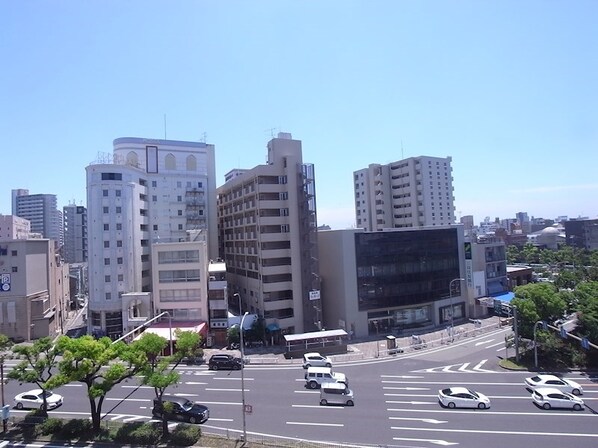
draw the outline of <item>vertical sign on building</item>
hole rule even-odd
[[[465,242],[464,244],[465,266],[466,270],[466,274],[465,278],[468,288],[473,287],[473,271],[472,250],[472,246],[471,242]]]
[[[0,291],[4,291],[6,292],[11,290],[11,274],[7,273],[1,275],[0,282]]]

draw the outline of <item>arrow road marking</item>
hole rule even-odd
[[[424,378],[423,376],[405,375],[381,375],[382,378],[394,378],[413,379]]]
[[[389,419],[394,420],[401,420],[420,421],[426,423],[436,424],[447,423],[447,421],[443,421],[434,419],[430,419],[426,418],[422,419],[418,418],[398,417],[389,417]]]
[[[459,443],[455,442],[449,442],[444,440],[426,439],[406,438],[402,438],[396,437],[392,440],[410,441],[423,442],[427,442],[432,444],[446,446],[452,445],[456,445]]]

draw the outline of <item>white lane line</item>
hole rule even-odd
[[[240,389],[229,389],[211,388],[207,388],[204,390],[209,391],[214,391],[233,392],[239,392],[242,390]],[[245,392],[249,392],[251,390],[247,389],[244,389]]]
[[[498,342],[498,343],[487,346],[486,348],[493,348],[498,346],[502,346],[502,349],[504,349],[504,342]]]
[[[448,421],[439,420],[433,419],[420,418],[400,417],[389,417],[390,420],[398,420],[417,421],[426,423],[437,424],[447,423]]]
[[[475,345],[476,347],[480,345],[487,344],[492,342],[496,339],[489,339],[487,340],[482,341],[475,343]]]
[[[460,443],[454,442],[450,442],[445,440],[437,439],[431,439],[409,438],[399,437],[395,437],[392,439],[398,441],[419,442],[425,442],[430,443],[436,445],[448,446],[451,445],[457,445]]]
[[[327,423],[309,422],[295,422],[289,421],[285,423],[288,425],[295,425],[312,426],[316,426],[335,427],[344,427],[344,424]]]
[[[292,407],[299,408],[314,408],[323,409],[338,410],[342,410],[346,408],[342,406],[322,406],[318,404],[319,405],[307,405],[293,404]]]
[[[396,430],[424,431],[433,432],[438,432],[467,433],[490,434],[500,434],[519,435],[546,436],[579,437],[598,438],[598,434],[584,434],[577,432],[564,433],[548,432],[518,431],[509,431],[487,430],[469,430],[465,429],[427,428],[399,427],[391,427],[391,429]]]

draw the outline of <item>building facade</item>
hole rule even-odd
[[[82,263],[87,261],[88,254],[87,243],[87,211],[86,207],[80,205],[70,204],[63,207],[63,215],[64,243],[62,249],[62,254],[66,263]]]
[[[30,237],[31,231],[30,223],[27,219],[12,215],[4,215],[0,214],[0,240],[26,239]]]
[[[151,313],[153,305],[137,306],[151,300],[152,282],[152,245],[159,242],[185,242],[189,231],[207,231],[207,252],[218,252],[216,207],[214,146],[203,143],[126,137],[114,140],[114,153],[87,167],[87,187],[89,266],[88,326],[90,331],[117,338],[132,329],[126,322],[136,322],[140,319],[139,312]],[[127,294],[127,303],[132,305],[123,307],[123,294]]]
[[[267,163],[244,171],[236,170],[236,175],[226,176],[229,180],[217,189],[220,244],[220,258],[226,263],[229,294],[240,294],[242,311],[263,316],[270,329],[280,328],[285,334],[316,330],[319,326],[321,304],[319,298],[319,285],[315,180],[313,165],[303,163],[301,141],[295,140],[287,133],[279,133],[277,138],[273,138],[267,145],[268,154]]]
[[[56,251],[56,242],[50,239],[33,238],[0,241],[0,332],[16,342],[30,341],[48,336],[54,337],[62,333],[66,311],[70,298],[68,265],[62,262]]]
[[[318,235],[322,284],[323,318],[326,329],[342,329],[358,337],[406,332],[416,332],[422,329],[446,325],[453,319],[459,321],[472,315],[474,310],[461,279],[465,276],[463,227],[458,225],[420,229],[390,229],[372,232],[359,229],[320,231]]]
[[[442,226],[455,223],[451,157],[442,158],[421,156],[401,160],[387,165],[371,164],[367,168],[353,172],[356,227],[371,231],[393,228],[419,228],[427,226]]]
[[[564,226],[566,238],[566,244],[570,246],[581,248],[589,250],[594,250],[598,249],[598,219],[572,219],[564,222]]]
[[[26,219],[30,222],[31,228],[31,232],[40,234],[44,238],[54,239],[58,244],[58,248],[62,246],[63,242],[62,214],[57,207],[57,199],[55,194],[29,194],[29,191],[25,189],[16,189],[12,191],[12,214]]]

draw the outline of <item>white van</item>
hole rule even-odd
[[[332,372],[332,369],[329,367],[309,367],[305,374],[306,386],[312,389],[315,389],[325,382],[336,382],[343,383],[348,386],[348,381],[346,377],[343,373],[337,372]]]
[[[338,383],[322,383],[320,391],[320,405],[324,406],[330,404],[338,404],[350,406],[354,406],[354,398],[353,391],[349,389],[347,385],[343,383]]]

